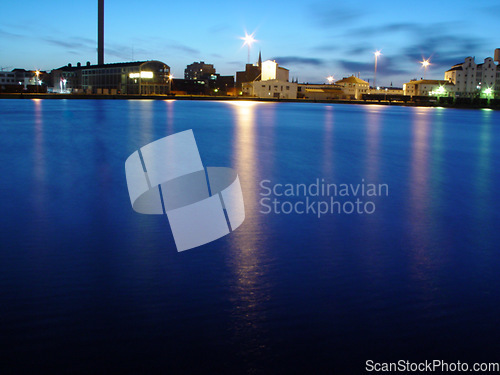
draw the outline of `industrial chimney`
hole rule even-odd
[[[104,64],[104,0],[98,0],[98,65],[100,65]]]
[[[494,57],[494,61],[498,62],[499,64],[500,62],[500,48],[498,48],[495,50]]]

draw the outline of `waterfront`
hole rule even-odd
[[[291,373],[362,372],[366,360],[428,359],[496,361],[500,306],[499,214],[500,114],[496,111],[338,104],[183,101],[38,100],[2,100],[0,104],[2,226],[2,250],[0,254],[1,348],[7,360],[0,364],[15,373],[15,369],[73,369],[77,372],[148,372],[154,369],[232,373]],[[246,209],[246,221],[230,235],[196,249],[177,254],[166,217],[136,214],[130,207],[123,164],[131,152],[159,138],[192,128],[205,166],[233,167],[240,176]],[[390,194],[373,198],[377,210],[371,215],[314,215],[261,213],[262,180],[285,184],[309,184],[319,179],[338,184],[388,184]]]

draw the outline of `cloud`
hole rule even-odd
[[[10,38],[23,38],[26,36],[20,34],[14,33],[1,29],[0,30],[0,36]]]
[[[427,28],[423,27],[414,23],[394,23],[392,24],[366,27],[366,26],[352,28],[347,30],[344,34],[344,36],[357,38],[362,37],[371,36],[369,37],[378,36],[390,33],[417,33]]]
[[[343,6],[338,6],[329,8],[325,8],[325,4],[317,3],[308,4],[309,7],[307,13],[309,14],[309,18],[317,28],[333,28],[350,23],[363,17],[365,13],[359,9],[350,8]]]
[[[89,44],[75,38],[68,38],[60,39],[49,37],[45,37],[47,38],[43,38],[44,41],[56,46],[66,48],[81,49],[90,48]]]
[[[171,42],[166,45],[166,48],[169,49],[176,50],[185,53],[189,55],[196,55],[196,56],[200,55],[200,50],[192,48],[188,46],[175,42]]]
[[[272,59],[275,60],[281,65],[291,65],[295,64],[304,65],[321,66],[326,62],[322,59],[316,58],[309,58],[297,56],[287,56],[283,57],[276,57]]]
[[[368,53],[372,53],[373,51],[373,49],[371,45],[363,44],[361,44],[357,46],[353,46],[347,49],[346,52],[347,55],[364,55]]]
[[[374,72],[374,62],[362,62],[347,60],[338,60],[336,63],[346,71],[353,73],[359,72],[363,75],[368,76],[373,76]],[[410,73],[407,69],[403,68],[387,59],[383,64],[378,64],[377,70],[377,74],[392,75],[400,75],[405,74],[405,75]],[[398,58],[394,57],[393,61]]]
[[[339,49],[339,45],[330,43],[326,43],[324,44],[318,45],[310,48],[309,50],[317,53],[329,53],[331,52]]]

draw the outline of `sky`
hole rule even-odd
[[[445,71],[468,56],[475,56],[477,63],[494,54],[494,48],[500,48],[495,25],[500,24],[500,4],[495,1],[426,0],[418,1],[306,1],[302,0],[274,1],[267,0],[239,1],[153,1],[105,0],[105,63],[142,60],[160,60],[170,66],[173,76],[181,79],[186,65],[198,60],[213,64],[221,75],[233,75],[246,64],[248,51],[241,38],[246,33],[253,33],[256,40],[251,49],[251,62],[256,63],[260,49],[263,60],[271,59],[290,70],[290,79],[298,78],[299,82],[326,83],[328,75],[337,79],[355,74],[372,83],[374,74],[374,51],[381,50],[377,65],[377,84],[381,86],[400,86],[411,79],[423,77],[424,71],[419,61],[429,57],[431,64],[424,76],[429,79],[443,79]],[[24,0],[20,10],[18,2],[9,1],[2,4],[2,16],[0,22],[0,69],[9,70],[16,68],[50,70],[70,63],[85,62],[97,63],[97,1]]]

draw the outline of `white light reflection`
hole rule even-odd
[[[259,160],[257,153],[257,129],[259,125],[256,120],[257,109],[267,104],[248,101],[228,101],[234,116],[234,134],[233,143],[234,167],[239,176],[244,196],[246,218],[242,226],[231,234],[232,251],[228,261],[234,272],[235,280],[232,298],[235,310],[234,328],[236,337],[254,350],[266,350],[261,346],[257,349],[255,345],[262,342],[263,329],[261,323],[265,318],[261,304],[269,300],[269,284],[267,280],[267,272],[269,265],[266,243],[267,243],[266,232],[262,222],[263,215],[259,213],[259,184],[261,177]]]

